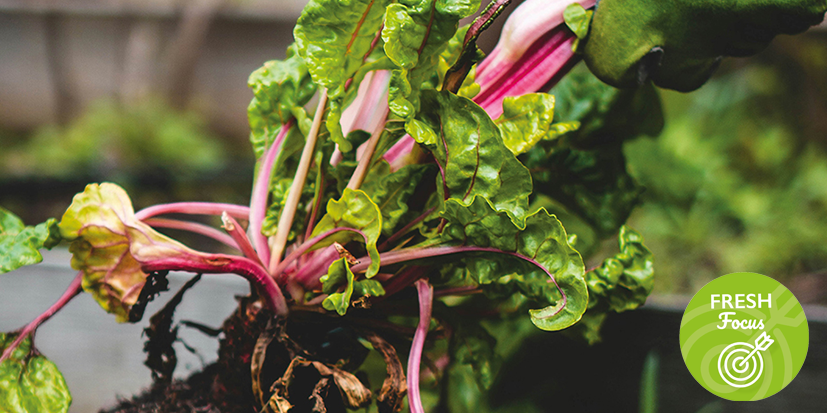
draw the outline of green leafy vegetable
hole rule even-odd
[[[379,266],[379,255],[376,244],[382,230],[382,215],[378,207],[364,191],[346,188],[338,201],[331,199],[328,203],[326,209],[327,213],[315,227],[311,238],[335,228],[352,228],[360,231],[366,236],[367,240],[357,233],[349,231],[341,231],[333,234],[314,246],[315,249],[330,245],[334,242],[338,242],[344,245],[353,240],[366,243],[367,252],[372,261],[366,273],[366,277],[370,278],[378,272]]]
[[[530,311],[532,320],[539,328],[550,331],[563,329],[576,323],[585,311],[588,303],[587,287],[584,278],[584,266],[580,254],[569,245],[565,230],[557,218],[542,209],[522,220],[503,210],[497,210],[492,203],[483,197],[477,196],[467,206],[455,199],[446,200],[442,216],[448,222],[441,236],[445,242],[493,248],[525,257],[534,262],[511,255],[486,253],[484,257],[463,259],[470,273],[482,287],[502,288],[503,283],[510,284],[528,298],[548,307]],[[549,283],[551,275],[567,297],[565,303],[554,283]]]
[[[586,273],[586,281],[589,292],[589,306],[578,329],[591,344],[600,340],[599,330],[608,312],[621,312],[635,309],[644,304],[654,285],[653,255],[644,244],[641,234],[624,225],[619,231],[618,240],[620,251],[615,255],[604,260],[600,266]]]
[[[340,315],[345,315],[350,304],[351,297],[354,289],[354,280],[355,276],[351,270],[346,258],[340,258],[332,263],[328,269],[328,273],[321,278],[323,285],[323,293],[330,294],[323,302],[323,307],[330,311],[334,310]],[[345,289],[341,292],[335,292],[341,284],[345,284]]]
[[[440,92],[426,91],[422,96],[427,109],[417,118],[438,141],[426,144],[444,171],[444,181],[438,183],[438,189],[448,191],[443,194],[445,198],[454,198],[468,202],[477,194],[490,200],[496,209],[512,211],[516,217],[524,215],[527,208],[527,197],[533,191],[530,173],[504,144],[498,128],[483,109],[467,98],[462,98],[445,91]]]
[[[340,315],[344,316],[353,298],[368,296],[381,296],[385,294],[382,284],[375,280],[362,280],[356,281],[347,258],[343,257],[335,261],[329,266],[327,274],[321,277],[320,281],[323,285],[322,291],[330,296],[325,298],[322,304],[324,308],[330,311],[335,311]],[[342,291],[338,292],[341,286],[345,286]]]
[[[587,273],[586,278],[590,294],[590,309],[602,303],[606,305],[607,310],[619,312],[635,309],[644,304],[654,285],[653,255],[643,244],[643,239],[640,234],[627,226],[622,226],[618,236],[620,252],[612,257],[605,259],[599,267]]]
[[[554,114],[555,99],[552,95],[541,93],[534,93],[516,97],[506,97],[503,101],[503,113],[495,122],[499,127],[505,146],[516,155],[522,154],[536,145],[540,140],[554,138],[558,136],[558,129],[552,129],[552,122]]]
[[[391,111],[402,118],[410,119],[418,112],[420,105],[419,93],[424,88],[432,89],[436,88],[440,79],[436,74],[440,61],[440,55],[455,34],[460,20],[471,15],[479,9],[480,0],[458,0],[454,1],[436,0],[410,0],[390,5],[387,10],[382,36],[386,54],[399,68],[393,72],[391,79],[389,101]]]
[[[39,251],[42,248],[50,249],[59,243],[61,239],[57,230],[56,219],[50,219],[36,226],[27,226],[16,216],[0,206],[0,274],[11,271],[21,267],[41,262],[43,258]]]
[[[354,0],[346,2],[335,0],[312,0],[307,4],[297,22],[294,31],[298,53],[303,58],[314,81],[319,86],[327,89],[331,104],[326,124],[332,140],[337,143],[343,152],[349,152],[352,148],[349,142],[344,138],[339,121],[344,104],[343,99],[348,80],[352,78],[361,67],[375,37],[383,23],[383,17],[390,0]]]
[[[400,220],[409,212],[409,201],[417,186],[426,172],[432,170],[431,165],[408,165],[395,172],[390,173],[390,168],[387,162],[380,161],[371,171],[366,180],[361,187],[377,205],[382,214],[382,233],[387,236],[392,235]]]
[[[69,390],[62,375],[54,363],[38,353],[31,346],[31,337],[24,340],[11,354],[10,358],[0,363],[0,411],[11,413],[67,413],[72,400]],[[16,339],[15,334],[0,333],[0,354]]]
[[[301,117],[305,122],[309,121],[302,108],[310,99],[316,91],[316,87],[313,83],[304,62],[295,52],[295,48],[288,48],[288,58],[282,61],[269,61],[250,75],[247,85],[253,90],[254,96],[248,108],[248,114],[251,130],[250,139],[256,156],[258,159],[275,139],[281,126],[293,117]],[[292,146],[284,145],[285,149],[290,150]],[[298,134],[299,130],[295,130],[293,134]]]

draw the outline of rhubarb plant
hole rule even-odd
[[[480,0],[311,0],[298,20],[286,59],[267,62],[248,79],[255,96],[248,109],[256,172],[249,205],[187,202],[149,206],[136,212],[126,192],[114,183],[89,184],[60,219],[27,228],[10,212],[0,209],[0,271],[7,272],[42,260],[38,250],[67,242],[77,275],[60,300],[30,324],[0,339],[4,395],[0,408],[11,411],[66,411],[69,395],[58,372],[32,345],[36,328],[83,291],[120,322],[139,322],[147,301],[162,291],[168,271],[239,275],[248,280],[252,289],[223,330],[244,333],[235,339],[249,344],[235,360],[249,370],[248,404],[256,410],[274,412],[363,408],[374,403],[379,412],[425,412],[422,392],[447,393],[427,386],[453,386],[457,370],[472,365],[480,394],[493,383],[501,354],[494,336],[497,326],[529,320],[541,331],[572,331],[594,342],[606,314],[638,308],[652,290],[652,257],[638,233],[624,225],[642,190],[626,171],[621,142],[639,135],[656,135],[662,126],[659,102],[653,86],[623,91],[607,86],[582,69],[566,76],[581,58],[582,42],[588,39],[595,0],[526,0],[506,20],[498,45],[486,57],[475,41],[511,1],[497,0],[481,9]],[[370,350],[380,353],[388,371],[382,386],[373,388],[355,375]],[[224,251],[197,251],[161,233],[166,228],[189,231],[222,242]],[[151,321],[151,336],[174,336],[170,316],[183,291]],[[594,257],[599,242],[617,237],[620,251],[612,257]],[[220,216],[221,229],[180,217],[191,215]],[[337,341],[342,351],[328,351],[331,330],[348,332]],[[308,373],[319,379],[309,390],[299,384]],[[589,257],[603,263],[588,270],[584,263]],[[459,24],[479,11],[479,15],[466,27]],[[171,377],[169,372],[153,372],[155,377]],[[228,399],[217,393],[214,404]],[[399,355],[407,355],[404,369]]]

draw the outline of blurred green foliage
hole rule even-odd
[[[70,177],[75,176],[101,176],[109,178],[114,175],[139,174],[160,169],[177,176],[185,176],[209,170],[220,169],[226,162],[221,142],[209,131],[203,118],[193,112],[182,112],[172,109],[163,99],[147,99],[133,105],[125,106],[109,100],[98,101],[90,106],[82,115],[65,126],[49,125],[41,127],[24,140],[0,139],[0,174],[10,176]]]
[[[822,32],[775,44],[757,59],[732,60],[722,73],[696,92],[689,94],[662,91],[667,126],[658,139],[639,139],[627,142],[624,148],[631,174],[646,188],[642,204],[628,222],[641,231],[656,258],[656,292],[693,293],[714,277],[737,271],[752,271],[783,279],[798,275],[824,271],[827,266],[827,137],[823,123],[827,89],[827,55]]]

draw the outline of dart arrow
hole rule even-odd
[[[766,332],[762,332],[762,333],[755,341],[755,348],[745,357],[739,362],[739,367],[744,365],[750,359],[759,351],[766,351],[773,342],[774,344],[774,340],[770,338]]]

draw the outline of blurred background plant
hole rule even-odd
[[[646,188],[641,206],[630,217],[630,224],[642,232],[656,257],[656,293],[693,293],[714,277],[731,272],[748,271],[763,273],[788,283],[802,302],[826,302],[827,252],[827,153],[827,51],[823,48],[827,38],[824,31],[813,30],[802,36],[778,38],[769,49],[753,59],[729,59],[715,78],[699,90],[689,94],[661,91],[667,124],[658,139],[639,139],[627,143],[625,148],[631,174]]]

